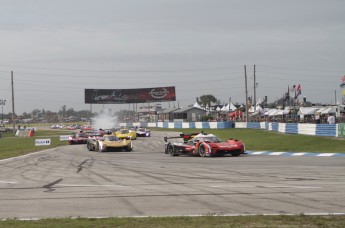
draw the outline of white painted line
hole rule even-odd
[[[272,188],[290,188],[305,189],[319,189],[323,187],[315,186],[264,186],[262,187]],[[259,186],[261,187],[263,186]]]
[[[226,185],[215,185],[209,186],[207,187],[216,188],[250,188],[288,188],[305,189],[319,189],[323,187],[315,186],[294,186],[280,185],[282,186],[276,185],[271,186],[269,185],[262,185],[258,186],[252,185],[244,185],[246,186],[240,185],[235,186],[224,184]]]
[[[258,186],[252,186],[248,185],[244,186],[233,186],[225,185],[221,186],[217,185],[219,186],[213,185],[215,186],[207,186],[213,188],[220,188],[225,187],[229,188],[227,187],[234,188],[255,188]]]
[[[289,216],[301,216],[300,212],[296,213],[267,213],[261,214],[263,213],[255,214],[239,214],[241,213],[233,214],[213,214],[209,215],[209,214],[206,216],[221,217],[227,217],[248,216],[282,216],[280,215]],[[156,218],[169,217],[179,217],[183,216],[190,217],[203,217],[206,215],[204,214],[193,214],[173,215],[169,214],[169,215],[154,215],[126,216],[116,216],[118,218],[145,218],[152,217]],[[327,212],[313,213],[303,212],[303,215],[310,216],[345,216],[345,213],[342,212],[338,213]],[[84,217],[80,216],[76,217],[72,216],[73,217],[68,217],[68,219],[78,219],[83,218],[94,219],[98,219],[111,218],[115,216],[89,216]],[[44,219],[42,218],[16,218],[16,220],[23,221],[34,221]],[[0,221],[4,221],[9,220],[6,218],[0,218]]]
[[[58,186],[73,187],[121,187],[119,188],[124,187],[129,187],[131,186],[115,185],[91,185],[75,184],[57,184],[53,186]]]
[[[3,181],[0,180],[0,183],[11,184],[16,184],[17,182]]]

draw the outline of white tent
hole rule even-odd
[[[289,109],[286,109],[282,110],[278,110],[272,114],[275,116],[281,115],[285,115],[289,114],[290,110]]]
[[[256,111],[262,111],[263,109],[258,103],[256,106]]]
[[[321,113],[328,109],[329,108],[321,108],[319,109],[314,113],[317,114],[323,114]]]
[[[227,112],[231,111],[235,111],[237,108],[231,103],[230,103],[226,105],[221,108],[221,111],[226,111]]]
[[[300,107],[299,112],[298,110],[298,115],[314,115],[315,113],[319,108],[311,107]]]
[[[321,110],[321,114],[323,114],[336,113],[336,109],[334,107],[330,107],[328,108],[327,108],[322,111]]]
[[[270,109],[268,110],[263,114],[269,116],[269,115],[272,116],[270,114],[274,113],[278,110],[276,109]]]
[[[200,108],[202,107],[196,102],[193,106],[193,107]]]

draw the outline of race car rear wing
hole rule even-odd
[[[183,138],[183,140],[185,143],[189,141],[187,140],[189,140],[200,134],[202,134],[206,135],[206,133],[202,131],[203,132],[191,133],[181,133],[180,136],[167,137],[167,135],[164,135],[164,141],[166,142],[169,140],[167,139],[179,138]]]
[[[180,135],[184,135],[182,134],[179,135],[181,136],[175,136],[169,137],[166,135],[164,135],[164,141],[167,142],[168,142],[168,139],[181,138],[183,137]]]

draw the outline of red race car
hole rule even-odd
[[[238,156],[245,152],[245,146],[243,142],[239,140],[231,138],[226,141],[221,141],[216,135],[210,134],[200,133],[192,138],[186,142],[169,142],[168,139],[175,138],[183,138],[184,133],[179,136],[181,137],[172,137],[168,138],[167,136],[164,137],[165,145],[165,153],[174,156],[178,156],[184,154],[194,155],[198,155],[202,157],[209,156],[213,157],[214,156],[223,156],[227,154],[234,156]]]
[[[68,144],[72,145],[73,144],[86,144],[87,142],[88,136],[89,135],[85,133],[81,131],[77,133],[74,133],[70,136],[68,138]]]

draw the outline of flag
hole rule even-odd
[[[301,96],[301,85],[299,84],[297,88],[297,90],[296,99],[300,94]]]
[[[345,86],[345,74],[342,78],[341,76],[340,83],[340,88],[344,88]]]

